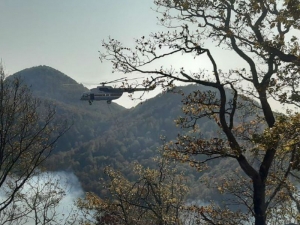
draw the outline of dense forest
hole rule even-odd
[[[29,86],[35,96],[50,102],[55,105],[58,117],[67,118],[73,125],[57,144],[54,154],[47,161],[46,169],[55,171],[61,170],[74,172],[79,179],[85,191],[92,191],[101,195],[102,187],[100,180],[103,176],[104,168],[109,165],[120,171],[129,178],[133,178],[132,163],[136,161],[147,167],[152,167],[152,159],[157,153],[164,141],[175,139],[179,133],[185,133],[184,129],[177,128],[174,120],[182,115],[182,93],[189,93],[202,87],[195,85],[180,87],[173,91],[165,92],[130,109],[125,108],[114,103],[110,104],[104,102],[95,102],[91,105],[84,101],[79,100],[82,93],[88,90],[85,87],[59,71],[47,66],[38,66],[20,71],[11,77],[18,76]],[[181,170],[189,174],[191,187],[190,196],[193,200],[198,198],[204,200],[220,198],[213,190],[209,190],[203,185],[199,184],[200,176],[207,175],[205,171],[200,173],[185,165],[181,165]],[[237,165],[228,160],[223,160],[222,163],[214,162],[211,172],[217,180],[224,176],[224,167],[229,171],[234,170]],[[201,123],[201,130],[208,138],[217,131],[217,127],[213,122],[207,119]]]

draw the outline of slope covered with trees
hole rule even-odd
[[[137,178],[132,162],[137,161],[144,167],[154,168],[152,157],[156,155],[159,147],[166,143],[165,150],[170,151],[170,143],[183,144],[177,141],[184,137],[190,137],[194,138],[199,134],[206,140],[212,143],[217,140],[215,136],[222,137],[221,130],[218,124],[208,116],[195,124],[201,129],[195,133],[190,132],[189,126],[175,126],[181,123],[189,121],[186,116],[190,114],[190,109],[186,106],[191,95],[198,96],[203,92],[218,97],[216,92],[211,91],[211,88],[200,85],[192,85],[176,88],[172,91],[165,92],[131,109],[125,109],[116,105],[112,105],[113,108],[109,109],[107,103],[96,102],[92,106],[82,105],[78,98],[85,89],[84,87],[71,89],[71,95],[68,88],[62,88],[57,92],[47,87],[48,82],[54,87],[63,82],[75,82],[70,78],[56,70],[43,66],[25,70],[25,76],[22,72],[12,76],[21,76],[25,83],[27,82],[35,95],[39,96],[43,93],[43,98],[55,106],[59,116],[67,117],[73,120],[73,126],[57,145],[56,151],[47,162],[47,169],[52,170],[68,170],[74,172],[80,180],[85,190],[94,192],[101,196],[105,196],[108,190],[103,187],[101,178],[105,177],[104,171],[107,166],[121,172],[127,179],[132,180]],[[206,162],[206,167],[211,169],[206,171],[201,165],[201,171],[194,170],[185,165],[179,166],[179,171],[187,175],[190,189],[188,199],[205,201],[214,200],[220,204],[218,209],[221,214],[226,212],[221,208],[234,209],[235,201],[230,207],[228,199],[234,195],[236,190],[229,186],[228,180],[234,181],[239,171],[237,162],[229,158],[217,157],[213,161],[214,155],[198,155],[189,164],[197,168],[197,161]],[[235,121],[236,125],[250,122],[262,114],[252,109],[245,118],[244,110],[237,110],[238,117]],[[258,104],[241,95],[239,102],[241,109],[250,109],[252,104]],[[225,89],[226,95],[233,100],[234,96],[229,90]],[[262,131],[265,127],[257,127],[257,131]],[[35,82],[43,84],[44,88],[39,85],[35,86]],[[247,207],[237,207],[246,211]],[[49,80],[43,83],[44,77]],[[32,72],[34,79],[30,81]],[[49,94],[43,90],[50,90]],[[51,81],[51,77],[56,78]]]
[[[59,151],[66,151],[73,147],[80,145],[88,140],[96,138],[100,133],[104,131],[110,126],[109,122],[111,115],[111,111],[118,113],[126,109],[116,104],[111,104],[109,108],[105,102],[98,102],[100,103],[89,106],[87,102],[79,100],[83,92],[89,91],[81,84],[79,84],[71,78],[57,70],[47,66],[38,66],[31,68],[25,69],[14,74],[7,79],[18,77],[20,77],[23,81],[31,90],[34,96],[47,101],[55,106],[57,114],[68,119],[74,123],[71,130],[62,137],[62,141],[58,142],[59,148],[58,146]]]
[[[298,112],[300,95],[300,49],[299,45],[300,17],[300,2],[293,0],[259,0],[255,1],[229,0],[204,1],[200,0],[154,0],[159,21],[164,29],[136,39],[132,48],[113,38],[103,41],[100,56],[101,61],[111,62],[113,71],[129,74],[141,73],[147,76],[141,85],[147,88],[160,86],[168,91],[180,82],[196,85],[195,90],[183,91],[182,114],[170,106],[177,105],[175,96],[168,100],[169,92],[148,101],[143,106],[130,110],[114,110],[115,114],[109,116],[108,111],[93,112],[80,106],[68,96],[69,102],[64,102],[54,89],[50,77],[48,91],[52,93],[49,102],[56,105],[58,113],[75,118],[72,133],[66,140],[58,145],[58,150],[48,165],[55,169],[69,168],[77,174],[86,188],[102,195],[100,185],[95,179],[103,177],[102,170],[108,165],[127,174],[126,178],[113,170],[106,173],[111,179],[107,184],[111,195],[117,201],[104,201],[96,196],[83,203],[83,208],[88,208],[90,203],[97,203],[92,207],[99,212],[96,219],[102,223],[101,211],[105,209],[105,219],[113,219],[122,224],[130,224],[140,218],[142,223],[154,217],[159,224],[181,223],[177,213],[178,205],[176,199],[172,196],[162,201],[165,191],[174,190],[173,186],[155,190],[155,187],[166,187],[165,183],[148,174],[162,174],[157,170],[151,170],[150,158],[161,143],[164,156],[195,169],[196,173],[189,173],[208,187],[212,188],[229,197],[221,205],[213,202],[204,206],[194,204],[183,207],[192,214],[198,224],[230,224],[235,225],[251,223],[256,225],[281,224],[293,221],[299,223],[300,205],[299,189],[294,185],[299,183],[300,157],[300,116]],[[223,69],[211,47],[212,42],[218,50],[228,50],[242,62]],[[276,114],[270,99],[278,103],[293,106],[295,110],[288,110],[286,115]],[[138,159],[141,164],[138,175],[132,174],[131,162]],[[162,206],[166,206],[167,210],[175,206],[174,219],[169,220]],[[173,113],[180,116],[175,123],[182,129],[178,132],[171,123]],[[221,176],[217,178],[219,182],[211,182],[217,167],[221,168]],[[203,58],[210,63],[210,70],[205,70],[201,65]],[[40,67],[44,74],[55,76],[52,69]],[[193,57],[197,68],[191,70],[187,62]],[[178,56],[178,65],[166,65],[165,61],[171,61]],[[96,123],[87,115],[91,114],[100,119]],[[14,98],[7,98],[9,103],[16,107]],[[201,185],[196,184],[197,194],[201,195]],[[133,205],[140,213],[130,214]],[[43,96],[43,92],[36,89],[37,96]],[[157,141],[160,134],[164,134],[162,140]],[[130,178],[139,180],[135,183],[130,182]],[[119,215],[115,218],[110,217],[115,213]],[[23,137],[15,133],[14,138]],[[16,146],[9,140],[9,146]],[[121,193],[131,193],[130,197]],[[162,102],[155,108],[156,102]],[[86,112],[87,118],[81,116]],[[229,166],[231,171],[226,175]],[[171,204],[160,204],[166,201]],[[173,174],[170,180],[177,176]],[[181,170],[187,169],[182,165]]]
[[[182,93],[189,93],[199,88],[199,86],[189,86],[178,88],[172,92],[166,92],[146,101],[131,109],[126,109],[113,103],[109,105],[105,102],[95,102],[91,106],[79,100],[80,95],[87,89],[77,83],[66,75],[52,68],[45,66],[39,66],[20,71],[11,77],[19,76],[29,85],[35,96],[41,97],[49,101],[56,106],[57,114],[62,117],[67,117],[73,122],[73,126],[61,139],[58,143],[55,152],[48,161],[47,168],[51,170],[68,170],[74,172],[79,178],[85,190],[101,193],[102,187],[99,182],[99,178],[103,177],[104,167],[109,166],[119,170],[129,178],[135,176],[133,172],[131,163],[137,160],[143,165],[153,167],[152,157],[157,154],[157,150],[165,141],[175,139],[179,132],[186,132],[176,127],[174,120],[183,114],[181,109],[182,105]],[[214,133],[217,127],[208,120],[201,124],[203,132],[208,136]],[[194,173],[196,180],[201,174]]]

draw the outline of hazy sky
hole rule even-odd
[[[33,0],[0,0],[0,27],[1,31],[0,54],[6,68],[9,73],[13,73],[25,68],[43,64],[51,66],[80,81],[84,81],[91,77],[97,77],[100,81],[103,76],[111,71],[101,64],[98,58],[98,51],[101,47],[101,41],[110,35],[125,42],[130,41],[135,37],[149,31],[151,27],[155,27],[156,22],[155,15],[150,9],[150,1],[130,0],[91,0],[87,1],[77,0],[53,0],[49,1]]]
[[[91,0],[87,1],[77,0],[1,0],[0,3],[0,57],[8,74],[12,74],[26,68],[41,65],[45,65],[50,66],[64,73],[79,82],[86,83],[98,83],[104,81],[120,78],[119,74],[111,74],[111,65],[108,63],[100,63],[98,50],[101,50],[101,41],[111,36],[120,40],[125,43],[132,43],[134,37],[139,37],[147,34],[156,29],[156,14],[150,9],[153,1],[139,0]]]
[[[50,0],[0,0],[0,57],[8,74],[12,74],[26,68],[41,65],[50,66],[62,72],[83,84],[98,84],[104,81],[109,81],[125,76],[121,74],[111,74],[111,64],[107,62],[101,63],[98,57],[102,41],[110,36],[121,41],[125,46],[134,44],[134,39],[162,29],[157,23],[157,15],[151,8],[155,8],[152,0]],[[242,65],[238,58],[232,52],[218,49],[213,49],[214,56],[218,64],[224,69],[236,69]],[[164,64],[188,68],[187,72],[191,68],[197,72],[199,68],[207,67],[208,61],[191,57],[173,57]],[[130,108],[139,102],[131,101],[125,93],[122,98],[114,102]],[[159,92],[154,90],[147,96],[153,96]],[[212,47],[212,43],[208,42],[206,47]]]
[[[151,8],[155,8],[152,0],[91,0],[87,1],[75,0],[0,0],[0,29],[1,33],[0,50],[0,57],[8,74],[12,74],[26,68],[41,65],[45,65],[50,66],[62,72],[76,80],[77,82],[85,84],[95,84],[95,86],[101,82],[113,80],[125,76],[122,74],[111,74],[111,64],[108,62],[101,63],[99,59],[99,49],[101,52],[101,42],[110,36],[121,41],[126,45],[133,45],[134,39],[162,29],[157,22],[157,15]],[[194,62],[193,57],[186,57],[185,59],[173,57],[167,61],[165,66],[174,65],[187,68],[191,67],[197,69],[204,66],[205,62],[200,64],[199,60]],[[125,93],[123,97],[115,102],[124,106],[130,107],[138,103],[130,100]],[[228,65],[231,62],[236,63],[229,57],[218,53],[221,63]],[[154,91],[147,95],[152,96],[158,93],[158,91]]]

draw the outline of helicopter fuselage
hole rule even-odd
[[[117,99],[121,97],[124,91],[120,89],[116,89],[111,87],[112,86],[98,86],[97,88],[93,88],[88,92],[83,93],[80,100],[85,100],[90,102],[95,101],[100,101],[105,100],[109,103],[111,103],[111,101]]]
[[[153,88],[114,88],[110,86],[106,86],[102,85],[104,86],[98,86],[97,88],[93,88],[88,92],[83,93],[82,97],[81,95],[81,100],[84,100],[89,101],[90,105],[93,101],[99,101],[106,100],[108,104],[109,103],[113,100],[120,98],[124,92],[132,93],[136,91],[147,91],[155,89]]]

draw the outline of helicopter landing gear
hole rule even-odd
[[[91,100],[88,101],[90,106],[91,104],[92,106],[92,101]]]
[[[107,104],[111,104],[112,101],[111,100],[107,100]]]

